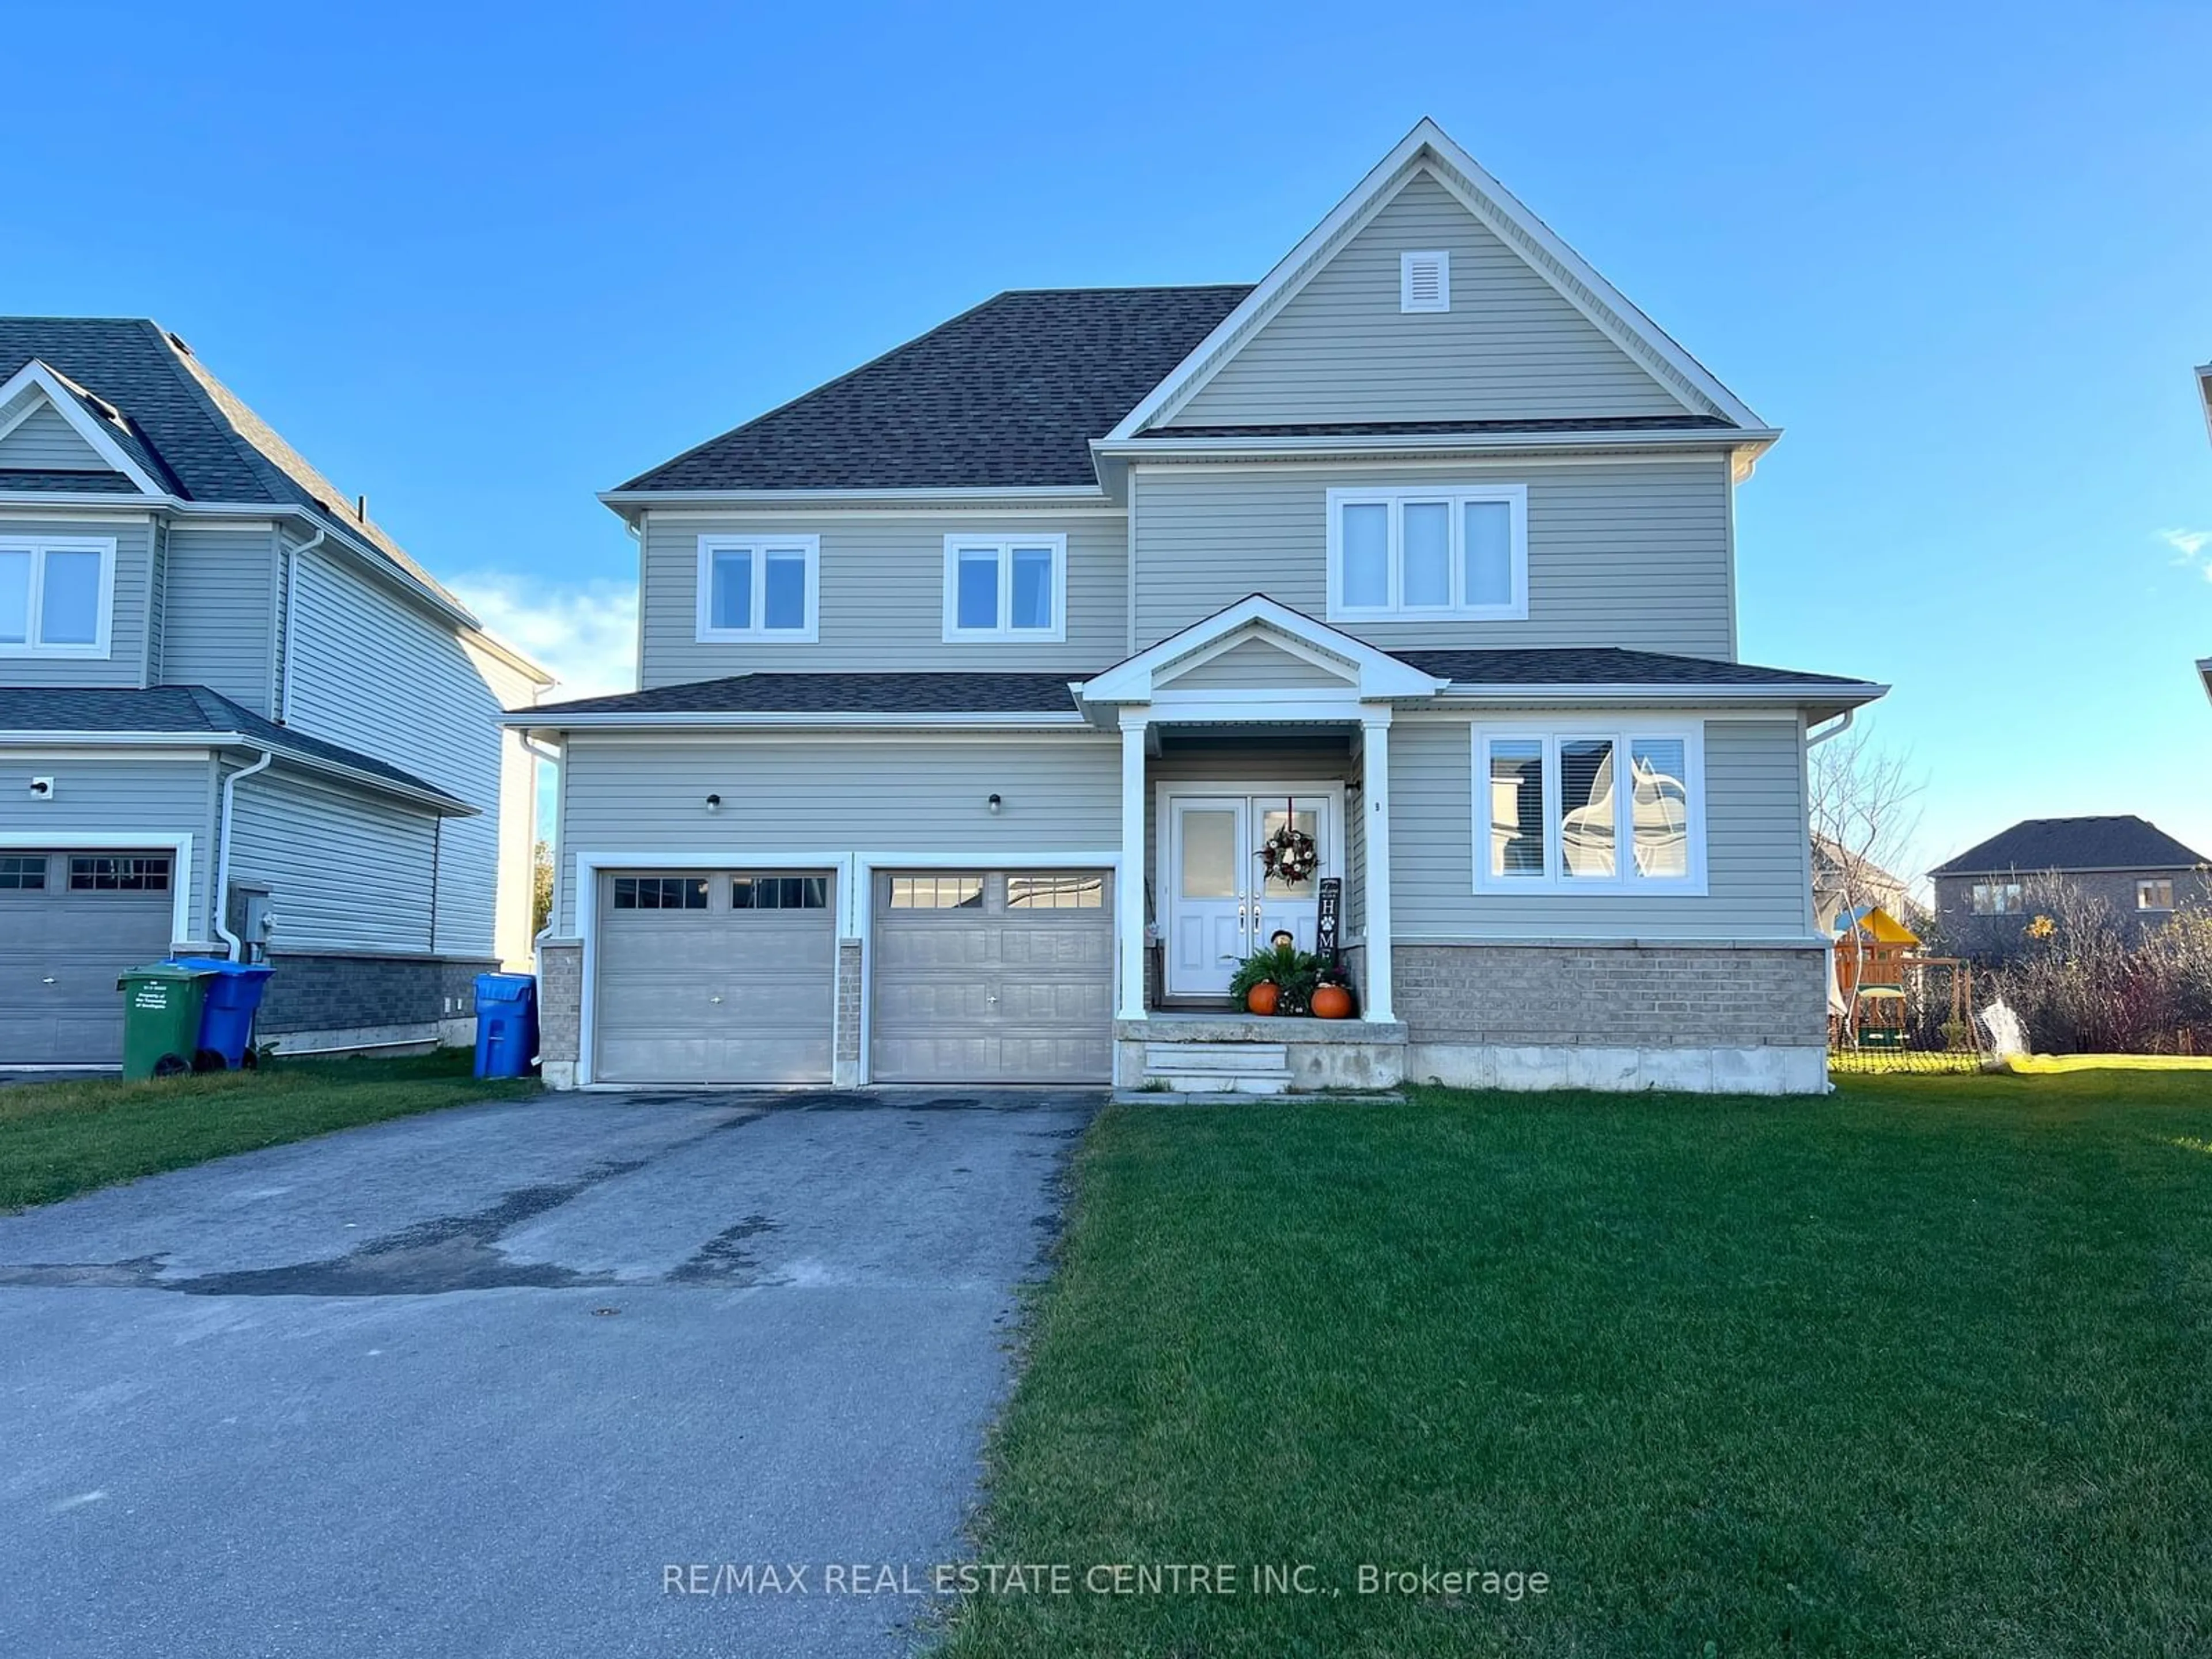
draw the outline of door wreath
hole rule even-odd
[[[1314,838],[1297,828],[1295,802],[1286,802],[1285,823],[1266,840],[1257,853],[1267,875],[1288,885],[1297,885],[1310,880],[1316,872],[1318,862],[1317,847]]]

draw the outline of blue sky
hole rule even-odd
[[[2212,9],[2191,3],[2093,8],[1431,7],[1408,25],[1334,6],[801,9],[776,19],[719,7],[382,7],[19,8],[7,25],[12,54],[41,69],[10,84],[12,168],[0,236],[0,310],[155,315],[497,624],[586,684],[623,673],[634,553],[594,493],[1007,287],[1255,279],[1427,112],[1786,435],[1738,499],[1742,650],[1747,659],[1893,682],[1876,727],[1929,777],[1918,849],[1931,862],[2024,816],[2135,811],[2212,852],[2212,713],[2190,665],[2212,651],[2212,449],[2188,371],[2212,356]]]

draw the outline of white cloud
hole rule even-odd
[[[545,584],[507,572],[479,572],[447,581],[447,585],[490,630],[557,675],[560,683],[550,696],[576,698],[636,689],[637,597],[634,586],[601,580],[577,584]]]
[[[2179,529],[2166,529],[2157,532],[2158,538],[2175,551],[2172,564],[2183,566],[2193,564],[2212,547],[2212,531]],[[2212,560],[2206,563],[2207,579],[2212,579]]]

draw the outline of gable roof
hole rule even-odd
[[[372,756],[275,723],[208,688],[194,684],[143,688],[62,688],[0,686],[0,734],[93,736],[205,736],[214,742],[232,738],[317,769],[332,771],[416,797],[446,816],[474,816],[479,810],[411,773]]]
[[[2128,815],[2026,820],[1951,859],[1929,873],[1937,876],[2021,872],[2194,868],[2209,860],[2138,816]]]
[[[36,364],[58,382],[80,419],[72,422],[112,441],[158,492],[185,501],[299,508],[320,526],[349,538],[472,626],[476,620],[465,607],[372,520],[356,512],[351,497],[320,473],[202,363],[182,340],[149,319],[0,317],[0,382],[7,382]],[[0,472],[0,490],[48,492],[85,489],[115,494],[113,485],[82,482],[101,475]]]
[[[1007,291],[793,401],[640,475],[609,494],[808,489],[1097,488],[1089,447],[1246,296],[1249,284]]]
[[[848,672],[755,672],[712,680],[674,684],[636,692],[538,704],[513,713],[535,717],[604,714],[921,714],[943,718],[967,714],[1075,714],[1075,705],[1066,673]]]
[[[1129,440],[1173,416],[1246,342],[1256,335],[1417,172],[1425,171],[1678,399],[1690,414],[1713,414],[1747,432],[1765,430],[1759,417],[1601,275],[1431,120],[1425,116],[1388,155],[1167,375],[1105,435],[1109,443]]]

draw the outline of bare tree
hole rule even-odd
[[[1878,905],[1905,921],[1911,907],[1909,886],[1892,871],[1904,860],[1918,828],[1924,778],[1912,769],[1907,757],[1884,751],[1868,726],[1855,726],[1813,748],[1808,759],[1816,920],[1832,933],[1839,921]],[[1844,1019],[1847,1030],[1856,1030],[1859,973],[1854,973]],[[1866,939],[1854,928],[1838,949],[1859,952],[1856,966],[1863,968]]]

